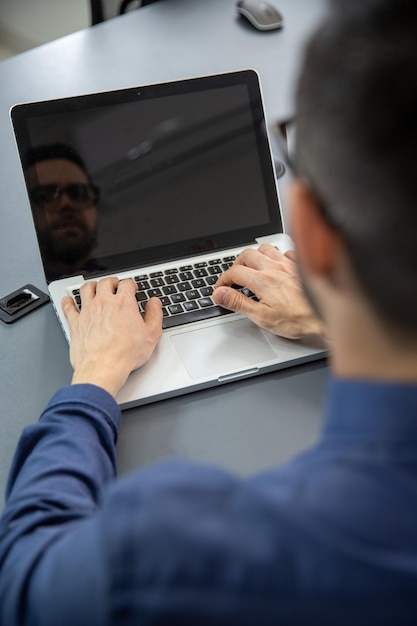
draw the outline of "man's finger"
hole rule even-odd
[[[96,284],[95,293],[99,294],[100,293],[115,293],[118,287],[119,283],[119,279],[113,276],[111,277],[107,277],[102,279]]]
[[[292,261],[295,262],[297,261],[297,256],[295,251],[293,250],[288,250],[285,254],[286,257]]]
[[[144,320],[150,332],[154,334],[158,338],[162,332],[162,321],[163,317],[162,308],[162,304],[159,298],[153,297],[147,302],[145,310]]]
[[[258,286],[258,271],[253,269],[250,267],[242,265],[234,265],[220,276],[213,289],[224,286],[238,285],[248,288],[256,294],[255,288]]]
[[[261,245],[258,250],[262,255],[267,257],[273,260],[280,261],[282,260],[285,255],[279,250],[275,247],[270,244],[261,244]]]
[[[253,311],[254,306],[256,307],[255,302],[235,289],[226,287],[220,287],[215,289],[212,295],[213,301],[231,311],[241,313],[245,315],[250,316]]]
[[[234,266],[246,266],[255,269],[260,270],[264,268],[266,259],[264,254],[260,253],[258,249],[247,248],[240,253],[236,259]]]
[[[96,290],[98,283],[95,281],[88,281],[81,286],[80,290],[80,294],[82,305],[83,306],[94,298],[96,294]]]
[[[62,299],[61,306],[63,311],[69,325],[70,331],[72,335],[74,327],[75,329],[75,324],[78,317],[79,313],[75,304],[73,300],[70,296],[67,296]]]
[[[118,282],[117,287],[117,292],[120,293],[124,292],[129,293],[133,295],[135,295],[135,294],[137,290],[137,286],[133,279],[129,278],[125,279],[123,279]]]

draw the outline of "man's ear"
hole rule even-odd
[[[290,233],[295,243],[297,254],[300,264],[304,271],[312,275],[330,275],[334,269],[335,255],[338,239],[338,235],[334,228],[327,222],[322,209],[307,184],[297,178],[290,185]]]

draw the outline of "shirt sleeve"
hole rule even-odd
[[[103,554],[100,536],[95,527],[102,489],[116,477],[115,445],[121,417],[118,405],[106,391],[92,385],[75,385],[61,389],[56,393],[44,411],[38,423],[25,429],[20,439],[10,471],[6,494],[6,503],[0,524],[0,623],[10,626],[25,624],[37,624],[36,605],[42,605],[42,624],[66,626],[65,615],[71,620],[72,610],[65,611],[65,603],[71,598],[77,601],[77,625],[93,624],[92,616],[101,623],[100,616],[105,609],[102,602],[106,586],[105,569],[99,565]],[[65,574],[59,565],[66,562]],[[42,602],[42,593],[49,601]],[[67,593],[71,584],[71,594]]]

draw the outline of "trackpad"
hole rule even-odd
[[[217,377],[222,375],[241,371],[257,365],[262,362],[276,359],[276,354],[260,329],[246,319],[242,319],[200,329],[185,331],[171,337],[172,342],[191,378],[195,379],[211,377]]]

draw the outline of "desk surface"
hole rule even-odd
[[[44,289],[45,284],[8,113],[11,106],[18,102],[46,99],[251,67],[260,73],[268,120],[286,118],[293,111],[293,87],[304,39],[323,13],[325,0],[279,0],[279,6],[285,17],[285,29],[261,34],[237,18],[233,0],[161,0],[156,3],[90,29],[84,30],[0,63],[0,203],[1,218],[0,253],[0,297],[28,282]],[[215,462],[245,475],[286,460],[314,440],[320,425],[325,385],[328,377],[326,363],[318,362],[126,411],[118,444],[119,470],[123,473],[168,456],[181,456],[205,462]],[[0,396],[1,400],[0,471],[0,490],[3,495],[10,462],[22,428],[35,421],[53,392],[71,379],[67,345],[51,306],[47,305],[10,326],[0,323]]]

